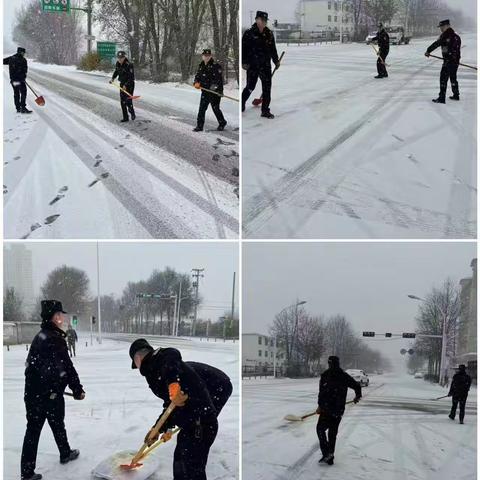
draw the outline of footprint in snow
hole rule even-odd
[[[123,148],[124,146],[124,144],[120,144],[119,143],[118,148]]]
[[[98,167],[102,162],[102,160],[97,160],[97,161],[94,165],[94,167]]]
[[[394,134],[392,134],[392,138],[393,137],[399,141],[402,142],[406,141],[405,140]]]
[[[94,158],[97,160],[101,158],[101,155],[99,154],[97,154]]]
[[[232,170],[232,176],[237,177],[239,177],[239,169],[235,167]]]
[[[88,185],[89,188],[93,186],[100,181],[99,180],[98,178],[96,179]]]
[[[3,185],[3,194],[7,194],[8,193],[8,189],[6,185]]]
[[[218,162],[220,159],[220,155],[218,154],[214,154],[212,158],[213,161]]]
[[[126,138],[130,138],[130,134],[129,134],[124,137]]]
[[[62,194],[58,194],[53,200],[49,202],[50,207],[51,206],[53,205],[60,200],[66,196]]]
[[[4,162],[4,165],[8,165],[9,162]]]
[[[233,150],[231,150],[231,153],[227,155],[227,154],[222,155],[227,158],[236,157],[240,156],[238,154],[238,153]]]
[[[68,186],[64,186],[59,189],[59,193],[63,193],[67,191],[68,191]]]
[[[41,224],[37,222],[38,223],[32,224],[30,228],[30,232],[23,236],[22,239],[27,239],[31,234],[33,232],[39,228],[43,227],[42,226]]]
[[[49,225],[56,221],[59,217],[61,215],[57,214],[56,214],[49,216],[45,218],[44,223],[45,225]]]
[[[105,179],[109,177],[109,173],[107,172],[102,174],[101,173],[101,178]]]
[[[17,156],[12,159],[16,161],[22,158],[21,157],[21,156]]]
[[[217,144],[215,145],[235,145],[235,143],[233,142],[229,142],[225,141],[218,137],[217,138]]]

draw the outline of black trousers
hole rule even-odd
[[[204,127],[206,113],[210,104],[215,115],[219,125],[225,125],[225,119],[223,114],[220,108],[221,97],[217,96],[217,95],[202,91],[199,108],[197,119],[197,125],[200,129]]]
[[[207,480],[206,471],[207,462],[210,449],[215,440],[218,430],[218,423],[216,419],[205,424],[197,422],[190,428],[180,430],[174,454],[173,473],[173,480]]]
[[[128,120],[128,112],[131,116],[135,115],[133,104],[133,100],[124,92],[120,90],[120,99],[123,116],[123,119]],[[134,95],[134,90],[135,84],[129,84],[127,85],[121,85],[121,87],[128,91],[130,95]]]
[[[272,73],[271,66],[269,65],[258,69],[250,68],[247,71],[247,81],[246,86],[242,93],[242,104],[245,105],[252,92],[255,90],[259,77],[262,84],[262,112],[269,112],[270,110],[271,97],[272,79]]]
[[[459,420],[462,421],[464,420],[465,414],[466,398],[452,397],[452,406],[450,416],[455,419],[458,403],[460,408],[459,411]]]
[[[60,453],[60,458],[64,458],[68,456],[71,450],[68,441],[64,422],[65,412],[65,405],[63,395],[57,395],[56,399],[40,398],[25,399],[27,423],[26,431],[23,444],[21,459],[21,476],[27,478],[33,474],[36,466],[36,461],[39,439],[45,421],[47,421],[52,431],[56,443]]]
[[[319,416],[317,427],[317,435],[319,439],[320,444],[320,448],[323,456],[331,454],[333,455],[335,451],[336,441],[339,425],[341,421],[342,417],[339,417],[323,414]]]
[[[73,356],[76,356],[75,346],[75,342],[72,343],[68,342],[68,347],[71,358]]]
[[[389,52],[381,51],[380,51],[378,55],[377,62],[377,70],[379,75],[384,76],[388,76],[388,74],[386,66],[386,59],[388,55]]]
[[[14,101],[16,109],[19,110],[26,107],[27,88],[25,82],[16,82],[10,81],[14,92]]]
[[[450,80],[452,91],[454,96],[459,96],[459,87],[457,77],[457,73],[459,65],[451,63],[444,63],[441,70],[440,77],[440,92],[439,97],[445,100],[447,91],[448,81]]]

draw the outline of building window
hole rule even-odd
[[[328,15],[328,21],[331,22],[332,20],[332,19],[331,15]]]
[[[259,350],[258,352],[258,356],[261,357],[262,357],[262,350]]]
[[[331,5],[332,7],[331,3],[333,2],[329,1],[328,4],[328,9],[331,10]]]
[[[338,7],[338,3],[339,2],[335,1],[335,9],[337,12],[339,8]]]
[[[261,345],[262,343],[262,337],[258,337],[258,345]]]
[[[268,358],[268,351],[265,351],[265,357]]]
[[[334,22],[337,22],[338,21],[338,17],[336,16],[334,16]]]
[[[271,352],[271,358],[273,358],[273,352]]]
[[[274,341],[275,340],[271,339],[271,344],[272,348],[274,345]]]

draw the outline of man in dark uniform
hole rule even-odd
[[[194,131],[198,132],[203,130],[205,119],[205,114],[210,104],[219,124],[217,128],[218,131],[223,131],[227,123],[220,108],[221,95],[223,95],[223,77],[221,65],[214,60],[210,49],[204,49],[202,55],[202,61],[199,65],[194,81],[194,86],[198,89],[205,88],[217,92],[218,94],[202,91],[197,119],[197,125]]]
[[[218,429],[217,418],[232,392],[232,385],[227,375],[220,370],[206,364],[194,362],[184,362],[179,351],[173,348],[159,348],[155,351],[145,339],[137,339],[130,347],[130,356],[132,360],[132,368],[139,368],[141,374],[146,380],[153,393],[164,401],[164,410],[173,402],[176,408],[160,431],[165,441],[171,439],[171,429],[176,426],[181,428],[174,455],[173,480],[206,480],[206,467],[210,448],[216,437]],[[150,431],[144,440],[151,445],[159,438]]]
[[[71,324],[69,324],[66,334],[67,336],[67,342],[70,355],[70,357],[75,356],[76,356],[75,348],[75,344],[78,340],[77,332],[73,329]]]
[[[340,422],[344,413],[348,388],[354,389],[356,395],[353,402],[358,403],[362,396],[360,384],[344,371],[340,367],[338,356],[329,356],[328,363],[329,368],[321,375],[319,386],[318,405],[317,412],[319,415],[317,426],[317,434],[319,439],[322,456],[319,463],[325,462],[329,465],[333,465],[336,439]]]
[[[15,55],[3,59],[3,64],[9,66],[9,70],[10,82],[13,88],[14,94],[14,101],[17,113],[29,114],[33,112],[26,108],[26,102],[27,92],[26,79],[28,68],[27,60],[25,58],[26,48],[18,47]]]
[[[428,47],[425,56],[429,57],[432,52],[440,46],[442,49],[442,54],[444,61],[440,75],[440,91],[439,98],[431,100],[435,103],[445,104],[448,81],[450,79],[453,96],[448,97],[452,100],[460,101],[459,87],[457,79],[457,73],[461,56],[461,37],[451,28],[449,20],[443,20],[438,25],[442,32],[438,40]]]
[[[376,35],[372,40],[377,42],[379,48],[377,56],[377,68],[378,74],[375,78],[379,79],[384,78],[388,78],[388,73],[386,67],[386,59],[389,53],[390,45],[390,39],[388,34],[383,24],[379,22],[378,27],[378,31]]]
[[[71,388],[75,400],[84,400],[85,394],[77,373],[70,359],[65,338],[66,334],[61,328],[64,321],[64,312],[61,302],[54,300],[46,300],[41,302],[42,309],[41,314],[42,321],[41,330],[33,339],[26,362],[25,379],[25,391],[24,398],[26,407],[27,427],[24,439],[21,460],[21,480],[40,480],[43,476],[35,473],[36,459],[39,440],[44,423],[48,421],[60,454],[60,463],[64,464],[76,459],[79,455],[79,451],[70,449],[64,422],[65,413],[64,392],[67,385]]]
[[[466,402],[471,384],[471,377],[467,374],[465,365],[461,364],[458,368],[458,372],[453,377],[448,396],[452,398],[452,406],[449,418],[454,421],[456,415],[457,405],[460,404],[460,409],[459,418],[460,424],[464,424],[465,408]]]
[[[128,59],[125,51],[119,51],[117,54],[117,60],[114,72],[110,81],[111,84],[118,77],[120,83],[120,87],[124,89],[125,91],[120,90],[120,99],[123,116],[122,122],[129,122],[128,112],[133,121],[136,117],[131,96],[134,94],[135,82],[134,66]]]
[[[266,26],[268,21],[268,13],[260,11],[256,12],[256,23],[244,33],[242,40],[242,66],[247,72],[247,82],[242,94],[242,111],[245,111],[246,102],[255,88],[259,77],[262,84],[262,111],[261,116],[272,120],[274,116],[270,111],[272,79],[272,74],[271,61],[275,64],[276,68],[280,68],[280,64],[273,32]]]

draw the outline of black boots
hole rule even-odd
[[[432,102],[434,103],[441,104],[445,104],[446,102],[444,98],[440,97],[436,98],[438,99],[433,99]]]
[[[269,110],[267,111],[262,111],[261,117],[269,119],[274,119],[275,117]]]
[[[65,464],[78,458],[79,454],[80,454],[79,450],[78,450],[74,449],[76,450],[71,450],[69,455],[67,457],[61,458],[60,457],[60,462],[61,464]]]
[[[227,122],[225,121],[221,123],[220,123],[218,127],[217,128],[218,131],[224,131],[225,127],[227,124]]]
[[[27,477],[23,476],[22,475],[21,480],[41,480],[43,475],[34,473],[32,475]]]
[[[459,95],[455,95],[448,97],[451,99],[449,100],[459,101],[460,99]]]
[[[197,126],[192,130],[195,132],[199,132],[203,131],[203,127]]]
[[[33,112],[25,107],[24,107],[20,109],[20,113],[25,114],[30,114]],[[18,113],[18,110],[17,111]]]

